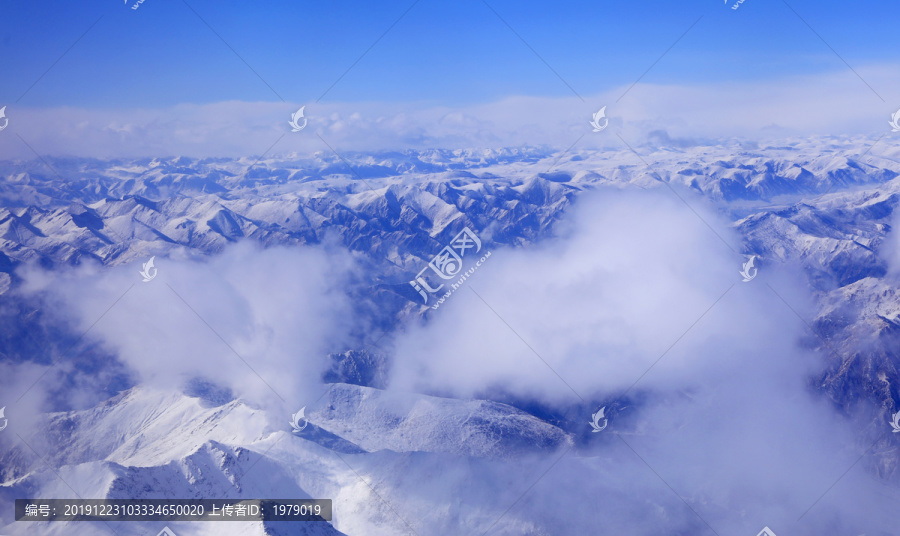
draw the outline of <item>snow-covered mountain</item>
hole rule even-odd
[[[429,319],[409,281],[435,253],[467,225],[489,246],[525,247],[553,238],[558,222],[585,192],[604,188],[672,190],[689,204],[707,204],[728,219],[742,240],[740,253],[757,255],[763,265],[797,265],[815,295],[815,314],[804,319],[815,333],[808,343],[828,359],[827,373],[810,382],[848,416],[859,413],[880,426],[900,409],[900,301],[883,252],[900,200],[900,151],[870,150],[872,140],[817,139],[767,144],[702,146],[677,149],[642,146],[637,151],[560,153],[531,147],[486,151],[416,151],[345,155],[317,154],[309,158],[100,160],[65,159],[0,163],[0,299],[5,300],[0,337],[0,358],[11,363],[48,363],[56,350],[79,335],[47,328],[38,305],[21,299],[19,269],[32,263],[55,270],[92,260],[111,267],[155,256],[215,254],[233,242],[248,240],[267,246],[334,242],[343,245],[365,269],[353,290],[362,325],[381,326],[389,332],[407,321]],[[575,449],[580,435],[538,410],[489,400],[464,400],[384,390],[390,357],[369,348],[377,334],[364,333],[355,348],[333,348],[325,395],[305,409],[310,427],[295,435],[285,423],[272,421],[262,409],[230,396],[210,397],[132,386],[101,404],[84,409],[47,414],[27,442],[0,454],[0,502],[19,497],[71,497],[65,481],[78,481],[80,494],[90,498],[221,497],[334,498],[335,521],[283,528],[277,524],[172,527],[180,534],[481,534],[562,534],[526,515],[501,515],[515,496],[502,491],[464,498],[468,476],[482,471],[512,488],[525,489],[530,479],[517,472],[523,461]],[[900,452],[881,441],[874,474],[897,485]],[[40,534],[89,534],[91,527],[40,526]],[[117,534],[154,534],[158,527],[117,524]],[[12,534],[32,533],[0,516],[0,532]],[[581,458],[565,462],[596,469],[599,459]],[[649,525],[664,528],[670,520],[662,509]],[[425,485],[444,478],[443,488]],[[410,498],[410,490],[432,490]]]
[[[547,149],[527,148],[481,151],[418,151],[344,155],[352,168],[335,155],[317,154],[312,158],[250,160],[174,158],[132,161],[52,159],[53,173],[41,161],[2,164],[4,179],[0,188],[0,290],[8,290],[19,264],[36,261],[45,266],[71,265],[90,258],[111,266],[180,250],[209,255],[236,241],[249,240],[272,246],[317,243],[334,236],[366,264],[374,307],[387,317],[403,314],[419,299],[407,283],[423,263],[466,225],[476,230],[496,246],[529,244],[549,235],[553,225],[582,192],[600,187],[661,187],[660,178],[686,195],[695,192],[730,216],[744,240],[744,253],[761,255],[765,262],[800,261],[813,285],[823,296],[820,314],[814,321],[821,334],[856,347],[857,339],[840,336],[835,330],[854,326],[853,333],[882,332],[895,321],[897,312],[886,299],[881,313],[835,319],[834,302],[841,294],[864,295],[867,303],[884,295],[877,282],[887,269],[877,253],[898,202],[900,154],[871,150],[872,140],[795,140],[775,145],[735,145],[681,149],[642,147],[650,153],[641,160],[633,152],[556,154]]]
[[[22,444],[0,456],[4,484],[0,489],[4,497],[77,498],[64,482],[79,482],[79,495],[97,498],[226,498],[233,499],[334,497],[342,511],[388,508],[357,483],[347,488],[361,466],[383,480],[390,465],[407,463],[409,455],[451,454],[456,458],[486,459],[571,447],[571,439],[561,430],[519,410],[495,402],[452,400],[413,394],[401,395],[349,384],[332,384],[327,395],[307,410],[308,429],[295,436],[278,423],[269,423],[264,414],[236,399],[218,406],[195,397],[135,387],[99,406],[87,410],[47,415],[27,444],[46,455],[40,457]],[[325,523],[296,525],[289,534],[327,535],[340,534]],[[243,526],[236,534],[280,534],[278,521],[267,526]],[[61,524],[34,525],[49,534],[83,534]],[[147,527],[121,523],[114,529],[120,534],[143,534]],[[383,530],[406,531],[398,519],[385,519]],[[338,529],[360,522],[352,519],[336,519],[334,524]],[[14,534],[27,534],[20,524],[7,527]],[[344,457],[353,460],[352,468],[344,464]],[[58,477],[49,467],[59,467]]]

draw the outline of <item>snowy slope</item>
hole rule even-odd
[[[0,162],[0,300],[16,294],[16,269],[29,262],[60,268],[91,259],[109,266],[144,260],[151,255],[209,255],[238,240],[289,246],[335,239],[353,252],[363,267],[356,291],[367,325],[391,327],[403,316],[421,314],[407,281],[465,225],[477,230],[489,247],[529,245],[554,235],[554,225],[585,191],[603,188],[673,188],[692,203],[709,203],[728,219],[743,239],[741,253],[758,255],[761,262],[799,266],[815,295],[812,342],[829,361],[828,372],[810,383],[849,415],[867,406],[879,409],[871,421],[881,427],[900,404],[900,300],[882,253],[900,202],[900,151],[889,147],[863,157],[872,139],[811,139],[752,145],[730,144],[679,148],[637,147],[644,161],[629,151],[557,153],[545,148],[456,151],[432,150],[345,155],[354,170],[332,155],[292,158],[245,159],[162,158],[127,161],[53,161],[66,183],[36,163]],[[306,526],[307,534],[430,534],[481,533],[491,527],[498,534],[553,534],[568,517],[529,517],[529,511],[513,512],[492,525],[553,458],[575,442],[567,432],[517,408],[486,400],[460,400],[382,390],[389,357],[370,353],[362,343],[350,351],[335,348],[327,395],[306,409],[310,424],[301,434],[291,434],[286,417],[297,408],[274,412],[229,399],[213,403],[181,393],[135,387],[89,409],[44,415],[29,440],[41,457],[21,445],[0,455],[0,503],[15,497],[70,497],[74,491],[85,497],[310,497],[335,499],[334,523]],[[61,337],[41,330],[38,306],[18,301],[0,324],[0,357],[18,362],[34,360],[30,338]],[[297,527],[227,524],[171,527],[179,534],[297,534]],[[878,449],[873,473],[890,481],[900,477],[897,450]],[[499,483],[493,494],[467,498],[467,479],[483,474]],[[672,520],[662,500],[647,499],[651,522],[662,533]],[[570,474],[603,474],[602,459],[568,459]],[[40,528],[42,534],[96,534],[96,527],[60,525]],[[116,525],[119,534],[156,534],[161,527]],[[26,534],[21,526],[1,519],[0,534]],[[605,490],[604,501],[629,501]],[[649,498],[660,483],[647,484]],[[576,531],[593,525],[571,522]]]
[[[0,489],[0,497],[81,498],[333,498],[341,503],[341,512],[361,510],[362,520],[352,516],[334,524],[367,525],[366,510],[372,508],[371,491],[358,475],[360,469],[384,474],[391,465],[407,463],[410,452],[483,458],[526,453],[552,452],[571,443],[561,430],[520,411],[494,402],[455,400],[408,394],[391,394],[361,386],[335,384],[325,398],[308,413],[311,425],[304,433],[290,434],[286,419],[266,413],[235,400],[216,407],[182,394],[136,387],[96,407],[71,413],[50,415],[29,442],[37,451],[50,453],[39,459],[22,446],[0,457],[0,466],[18,465],[15,475],[8,473]],[[87,525],[52,523],[53,534],[91,534]],[[358,448],[348,454],[347,448],[331,449],[332,443],[321,430],[332,432]],[[115,528],[121,534],[142,534],[145,527],[120,524]],[[303,534],[339,534],[319,523]],[[264,534],[262,525],[242,528],[245,534]],[[384,520],[383,530],[397,530],[397,520]],[[15,535],[22,529],[20,522],[9,527]],[[269,534],[278,534],[280,524],[275,522]],[[365,452],[387,449],[371,458]]]
[[[307,410],[311,423],[368,451],[389,450],[399,452],[441,452],[474,457],[515,456],[524,451],[554,449],[571,444],[571,439],[560,429],[523,412],[502,404],[479,400],[465,401],[381,390],[345,384],[334,384],[322,400]]]

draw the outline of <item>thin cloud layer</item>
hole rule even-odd
[[[204,261],[155,258],[157,276],[149,282],[141,282],[140,262],[108,269],[85,265],[70,275],[33,270],[25,272],[26,292],[42,292],[48,305],[64,321],[69,320],[73,332],[85,332],[129,367],[138,383],[160,388],[180,389],[193,380],[201,378],[233,391],[235,395],[257,403],[285,401],[290,407],[314,399],[321,391],[321,374],[327,368],[327,353],[340,347],[345,333],[341,320],[348,312],[348,302],[340,286],[350,265],[347,257],[311,247],[266,249],[244,242]]]
[[[890,230],[882,246],[881,255],[887,264],[888,272],[894,276],[900,279],[900,211],[899,210],[892,220]]]
[[[683,147],[686,139],[702,145],[707,140],[735,137],[759,139],[815,135],[880,135],[889,130],[887,121],[900,103],[900,96],[889,91],[900,84],[897,67],[879,65],[856,69],[871,86],[882,90],[877,94],[848,69],[830,73],[737,84],[683,85],[639,84],[588,97],[585,102],[575,98],[510,97],[497,102],[452,108],[426,103],[361,102],[351,103],[278,103],[233,101],[202,105],[187,104],[161,109],[7,108],[10,126],[3,135],[18,134],[29,145],[16,141],[0,145],[0,158],[35,158],[33,150],[44,157],[65,155],[98,157],[227,156],[273,155],[330,150],[322,140],[339,151],[438,147],[453,148],[488,146],[540,145],[567,148],[577,140],[580,148],[622,147],[616,133],[633,142],[644,140]],[[606,105],[610,126],[601,134],[591,133],[589,121],[593,112]],[[300,106],[305,106],[306,128],[292,133],[288,121]]]

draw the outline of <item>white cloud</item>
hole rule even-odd
[[[887,264],[888,269],[888,273],[896,277],[900,278],[900,210],[892,219],[890,225],[890,231],[886,236],[885,240],[881,248],[880,254]]]
[[[477,292],[488,305],[469,289],[457,290],[426,325],[411,328],[396,341],[391,388],[420,390],[468,398],[500,391],[557,408],[590,407],[579,420],[588,442],[580,454],[596,459],[561,463],[520,510],[526,519],[555,518],[551,505],[584,504],[587,498],[613,497],[609,504],[594,503],[589,513],[558,522],[590,527],[592,515],[604,526],[628,527],[628,534],[682,533],[705,527],[657,478],[658,491],[652,491],[654,474],[615,436],[619,435],[721,534],[756,534],[764,525],[798,534],[819,534],[833,524],[884,529],[885,516],[875,513],[881,486],[863,474],[845,479],[800,525],[795,520],[854,463],[867,446],[861,429],[832,410],[808,385],[821,359],[798,346],[807,328],[770,288],[790,289],[791,278],[764,261],[756,280],[744,284],[738,274],[743,258],[730,250],[693,212],[667,191],[625,192],[604,190],[583,196],[558,239],[523,249],[498,251],[464,284]],[[698,199],[689,199],[701,216],[731,244],[738,244],[725,222]],[[589,413],[603,405],[611,408],[610,427],[600,434],[588,434]],[[665,507],[665,514],[641,516],[620,506],[643,499],[649,511]],[[778,290],[800,312],[809,305],[803,292]],[[639,378],[626,399],[620,397]]]
[[[849,68],[823,74],[741,83],[698,85],[662,85],[638,84],[625,94],[625,87],[586,98],[587,103],[575,98],[510,97],[498,102],[452,108],[425,103],[274,103],[234,101],[200,105],[187,104],[163,109],[85,109],[68,107],[43,109],[7,107],[10,126],[3,136],[19,135],[40,154],[104,157],[127,156],[243,156],[264,154],[271,146],[271,154],[296,152],[307,153],[326,149],[316,132],[339,151],[436,147],[446,148],[545,144],[563,149],[590,131],[588,121],[595,110],[606,105],[611,126],[603,134],[584,136],[578,147],[622,147],[615,132],[630,140],[641,140],[654,131],[667,131],[675,138],[696,137],[710,139],[735,136],[757,139],[801,135],[880,135],[888,129],[887,120],[900,104],[900,96],[889,92],[900,84],[897,66],[881,65],[856,69],[887,102],[883,102]],[[0,147],[0,158],[34,158],[34,154],[26,145],[15,140]],[[291,133],[288,123],[291,113],[304,104],[309,127],[299,133]]]
[[[579,393],[586,395],[626,388],[734,283],[738,281],[739,258],[694,213],[668,192],[634,193],[606,192],[581,198],[573,219],[565,224],[562,238],[526,249],[498,251],[472,277],[469,284]],[[497,385],[521,396],[536,395],[555,403],[571,400],[573,394],[562,380],[548,381],[549,369],[521,343],[509,329],[470,291],[458,292],[434,316],[433,322],[423,329],[413,329],[399,344],[395,384],[410,388],[454,387],[457,393],[468,396]],[[748,331],[745,317],[735,322],[734,296],[717,306],[716,314],[705,319],[712,333],[728,333],[737,343],[759,335]],[[676,350],[667,359],[666,385],[689,369],[688,376],[724,358],[682,355]],[[733,245],[737,243],[726,222],[707,210],[702,216]],[[771,325],[751,322],[762,306],[751,301],[750,326],[772,329]],[[651,387],[659,375],[649,375],[645,380]],[[761,300],[756,294],[746,299]]]
[[[182,388],[188,379],[205,378],[234,391],[236,395],[258,403],[287,401],[288,407],[309,402],[321,393],[321,375],[328,364],[327,353],[340,349],[345,333],[343,319],[349,310],[346,296],[340,288],[350,262],[345,255],[328,253],[319,248],[261,248],[248,242],[227,247],[222,253],[201,261],[156,258],[157,277],[145,284],[138,274],[140,262],[108,269],[87,264],[71,274],[26,270],[26,293],[44,292],[46,303],[63,320],[69,320],[73,332],[88,332],[87,338],[99,341],[132,370],[138,383],[165,388]]]

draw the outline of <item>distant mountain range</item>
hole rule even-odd
[[[848,415],[864,409],[875,428],[900,409],[900,297],[881,252],[900,203],[900,150],[872,147],[872,140],[821,140],[667,149],[646,146],[614,152],[560,152],[540,147],[458,151],[433,150],[338,155],[321,153],[308,158],[212,159],[169,158],[130,160],[52,159],[0,164],[0,301],[21,283],[15,269],[32,261],[52,269],[92,260],[112,266],[179,252],[210,256],[234,241],[249,240],[266,246],[308,244],[336,238],[366,266],[366,275],[356,290],[359,312],[389,331],[409,316],[428,314],[408,280],[449,240],[468,225],[493,246],[525,246],[553,237],[554,225],[584,192],[604,188],[671,188],[686,200],[707,203],[726,216],[743,240],[740,253],[756,255],[762,264],[786,263],[799,265],[816,298],[816,315],[805,319],[814,333],[809,343],[829,359],[827,372],[809,382]],[[306,411],[311,424],[309,441],[293,442],[289,431],[271,429],[253,417],[256,409],[226,395],[218,398],[205,391],[175,397],[136,385],[93,409],[47,415],[46,432],[39,441],[66,478],[92,479],[92,497],[155,497],[160,486],[188,498],[203,497],[222,479],[242,498],[262,493],[264,474],[287,474],[275,484],[280,493],[292,497],[332,497],[354,516],[334,525],[351,534],[399,533],[407,530],[386,507],[367,500],[368,490],[351,487],[348,466],[364,466],[400,494],[403,486],[390,472],[413,466],[440,474],[416,453],[439,453],[474,459],[508,460],[511,453],[528,453],[573,445],[573,433],[511,405],[489,401],[444,399],[419,395],[399,399],[382,388],[388,357],[366,349],[374,334],[363,334],[356,349],[334,352],[327,396]],[[0,498],[51,493],[60,483],[32,453],[19,449],[0,456]],[[8,307],[0,333],[0,359],[46,362],[26,335],[39,328],[34,304],[17,303]],[[877,454],[876,472],[888,481],[900,482],[900,452],[887,448]],[[445,513],[472,527],[496,512],[486,508]],[[235,534],[282,534],[276,524],[231,531]],[[309,524],[301,534],[342,534],[329,524]],[[151,527],[117,527],[121,534],[150,534]],[[246,482],[242,473],[253,465],[271,466],[271,471],[254,470]],[[193,438],[204,438],[201,450],[185,450]],[[325,451],[353,458],[346,466]],[[71,534],[60,527],[44,534]],[[428,510],[428,498],[413,510]],[[316,471],[298,471],[301,462]]]

